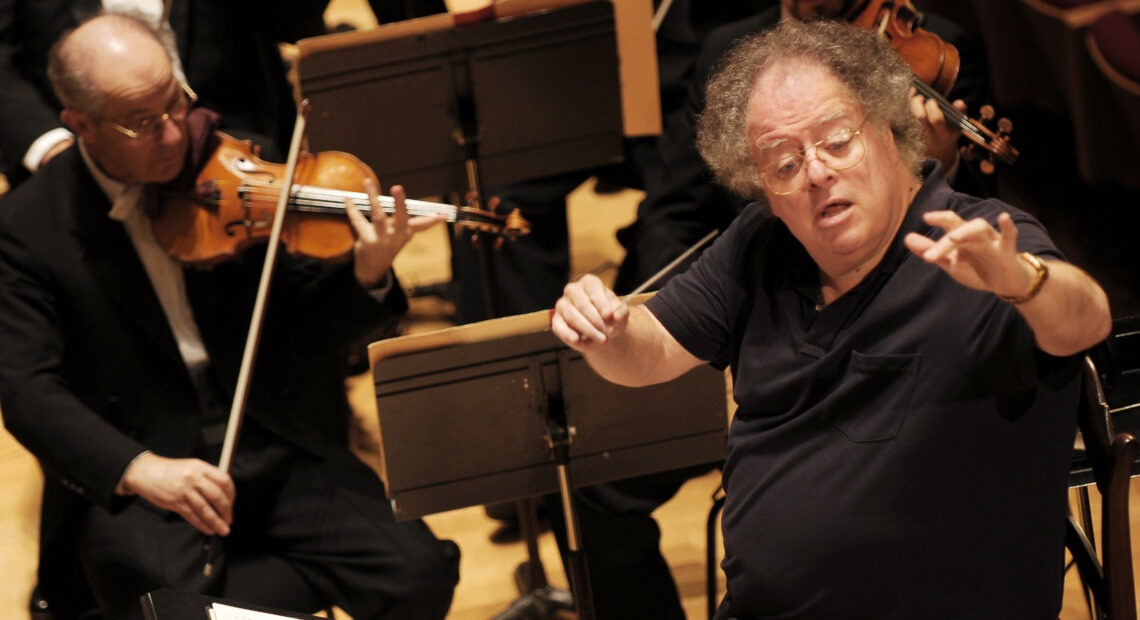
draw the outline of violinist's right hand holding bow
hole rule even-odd
[[[216,466],[196,458],[168,458],[146,451],[138,455],[127,467],[116,490],[118,495],[135,495],[162,509],[175,512],[204,534],[224,536],[229,534],[233,516],[233,506],[237,491],[230,475]]]

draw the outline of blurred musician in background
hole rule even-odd
[[[492,260],[499,290],[487,292],[483,290],[478,253],[466,243],[453,243],[452,269],[457,323],[469,323],[489,318],[488,305],[501,317],[550,308],[570,275],[570,251],[566,212],[567,195],[592,176],[599,177],[599,190],[629,187],[640,188],[659,182],[667,172],[658,155],[658,137],[625,139],[625,160],[620,164],[602,169],[584,170],[485,189],[486,196],[499,198],[504,212],[516,207],[531,224],[531,232],[496,251]],[[655,36],[663,120],[668,125],[683,106],[701,43],[715,27],[752,14],[773,4],[774,0],[737,0],[713,2],[699,2],[695,0],[672,0],[654,5],[668,5]],[[493,295],[489,304],[485,294]]]

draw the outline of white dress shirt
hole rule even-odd
[[[168,254],[158,243],[153,232],[151,221],[144,208],[144,185],[128,185],[115,181],[100,171],[90,158],[80,141],[80,152],[96,180],[113,204],[109,217],[123,224],[143,265],[176,340],[181,355],[187,367],[192,370],[200,369],[210,361],[193,316],[186,290],[182,265]]]

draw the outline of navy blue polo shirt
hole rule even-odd
[[[1044,257],[1062,258],[1038,221],[1007,204],[953,193],[937,169],[928,166],[926,179],[884,259],[860,284],[821,310],[817,267],[784,225],[761,206],[751,205],[689,271],[673,279],[647,306],[688,352],[719,367],[731,364],[738,410],[730,429],[724,479],[727,496],[723,520],[726,555],[723,563],[734,612],[745,616],[812,618],[1055,618],[1061,606],[1067,475],[1074,440],[1078,366],[1073,358],[1055,359],[1037,350],[1031,330],[1014,308],[991,294],[969,289],[910,253],[901,240],[912,230],[936,239],[942,232],[923,223],[922,213],[949,208],[966,219],[981,217],[995,225],[1001,211],[1009,212],[1018,226],[1018,248]]]

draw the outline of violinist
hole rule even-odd
[[[1079,390],[1079,355],[1110,333],[1108,300],[1097,282],[1063,259],[1039,221],[1007,204],[951,191],[934,160],[924,157],[923,130],[909,107],[910,70],[888,45],[868,30],[834,21],[787,21],[736,46],[709,83],[698,134],[700,149],[721,184],[756,199],[697,261],[642,306],[627,307],[592,274],[568,285],[552,317],[552,331],[605,378],[630,387],[667,381],[703,363],[732,368],[737,409],[727,439],[723,525],[727,594],[716,615],[720,620],[764,618],[1056,618],[1060,611],[1065,557],[1063,527]]]
[[[0,209],[0,395],[7,429],[38,458],[45,471],[39,584],[57,619],[86,613],[68,569],[79,566],[102,618],[142,618],[139,595],[163,587],[307,613],[337,605],[356,618],[443,618],[459,575],[457,546],[437,539],[422,522],[395,524],[381,481],[347,450],[349,409],[343,384],[345,357],[351,343],[407,304],[391,275],[392,260],[412,235],[437,222],[437,218],[408,217],[402,188],[394,185],[395,215],[373,208],[371,222],[353,205],[346,205],[356,240],[348,260],[326,264],[282,253],[276,262],[247,408],[231,469],[216,466],[260,276],[265,244],[205,269],[183,267],[156,242],[151,215],[163,210],[162,185],[177,176],[213,132],[214,114],[193,107],[192,88],[177,79],[167,51],[147,23],[124,15],[104,13],[64,35],[52,50],[49,73],[64,108],[62,118],[79,140],[10,194]],[[379,187],[365,188],[376,206]]]

